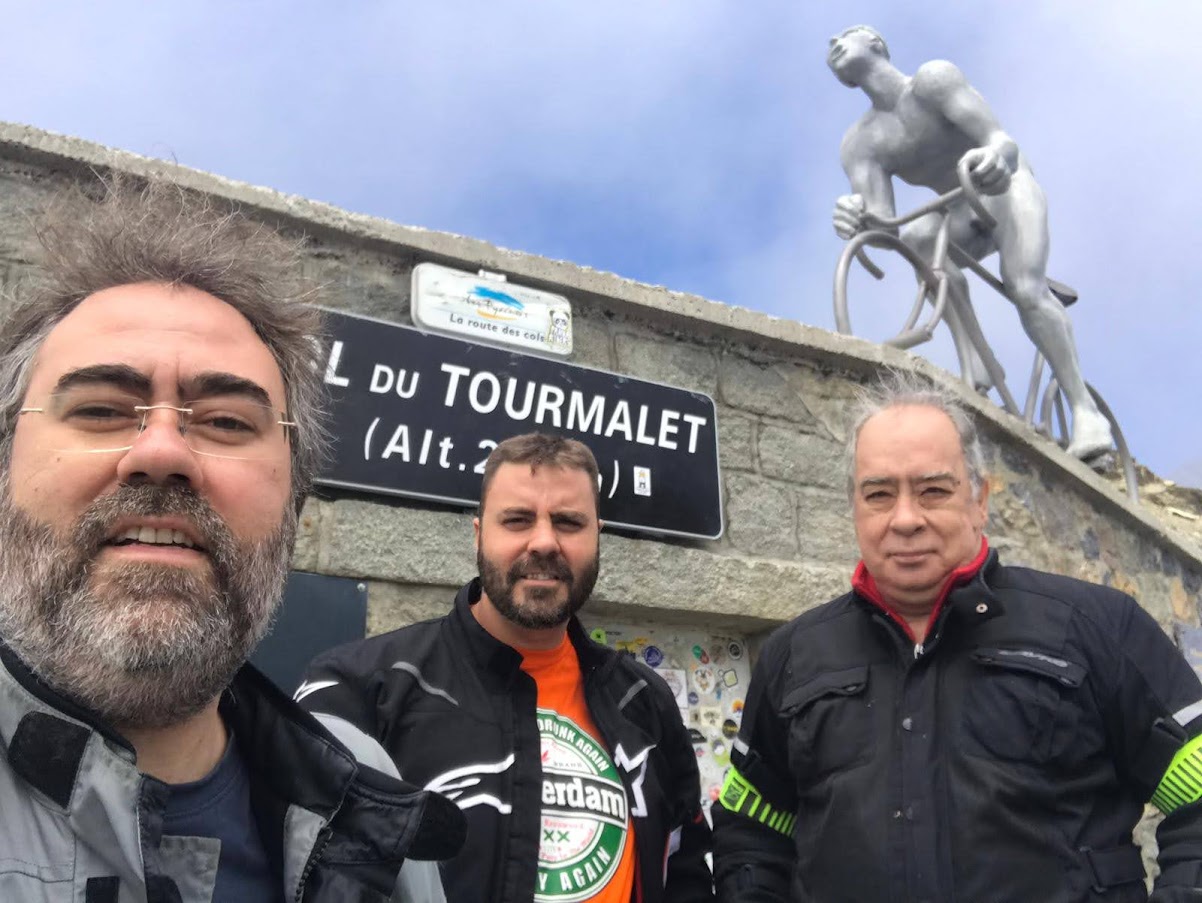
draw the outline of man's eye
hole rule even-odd
[[[921,492],[922,497],[930,499],[936,499],[945,497],[951,494],[950,490],[945,487],[939,486],[931,486],[923,488]]]
[[[584,523],[575,519],[558,519],[553,522],[556,528],[564,532],[576,532],[584,528]]]
[[[64,419],[79,424],[116,425],[136,419],[132,407],[102,402],[90,402],[77,405],[66,412]]]
[[[883,490],[875,490],[864,494],[865,501],[874,504],[881,504],[890,502],[893,497],[891,493]]]
[[[207,414],[200,421],[196,421],[191,425],[218,432],[239,433],[253,433],[257,430],[253,424],[238,416],[230,414]]]
[[[502,518],[502,525],[508,527],[514,527],[514,528],[526,526],[530,523],[530,519],[525,517],[516,516]]]

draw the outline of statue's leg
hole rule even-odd
[[[1088,458],[1110,449],[1112,442],[1110,425],[1089,394],[1082,377],[1070,321],[1066,310],[1048,289],[1046,272],[1049,244],[1045,201],[1042,193],[1032,180],[1015,176],[1007,194],[997,198],[991,206],[999,222],[993,237],[999,251],[999,266],[1001,278],[1018,310],[1025,331],[1047,360],[1072,409],[1072,437],[1067,450],[1076,457]]]
[[[975,312],[972,307],[967,280],[960,268],[947,259],[942,266],[949,279],[949,298],[944,315],[953,338],[964,381],[983,394],[990,390],[993,384],[986,367],[969,337],[968,326],[976,322]],[[929,214],[902,228],[901,238],[928,261],[932,259],[941,218],[939,214]]]

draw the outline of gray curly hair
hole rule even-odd
[[[142,182],[114,174],[100,180],[100,200],[93,200],[94,186],[77,185],[56,198],[35,220],[32,226],[43,255],[33,278],[21,288],[16,304],[0,326],[0,488],[7,482],[15,427],[38,351],[55,326],[87,297],[106,288],[147,282],[190,286],[219,298],[244,316],[271,352],[284,380],[288,418],[298,423],[291,442],[293,500],[298,511],[326,454],[328,437],[325,425],[324,388],[319,360],[323,316],[313,305],[316,289],[302,277],[299,243],[288,241],[271,228],[171,182],[157,180]]]
[[[905,371],[888,370],[877,383],[862,390],[852,410],[852,423],[845,448],[845,466],[848,497],[854,499],[855,485],[855,460],[857,443],[861,429],[870,418],[890,408],[910,405],[932,407],[944,413],[952,422],[960,439],[970,488],[974,498],[978,495],[986,474],[983,451],[975,423],[965,407],[947,390]]]

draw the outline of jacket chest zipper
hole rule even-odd
[[[319,832],[310,855],[302,872],[294,899],[296,903],[301,903],[308,878],[311,872],[332,836],[332,829],[327,826],[322,828]]]

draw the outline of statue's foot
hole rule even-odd
[[[1066,450],[1071,455],[1082,460],[1088,460],[1109,451],[1114,443],[1109,421],[1099,412],[1078,410],[1073,413],[1072,438]]]
[[[963,380],[969,385],[980,395],[987,395],[994,387],[994,383],[983,364],[978,362],[975,366],[971,366],[963,372]]]
[[[996,386],[984,362],[973,348],[969,354],[967,360],[968,366],[964,374],[965,381],[969,383],[979,395],[987,395]]]

